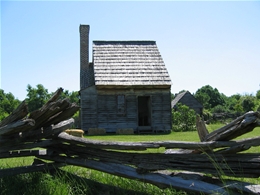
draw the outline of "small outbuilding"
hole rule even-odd
[[[170,132],[172,127],[171,112],[171,80],[155,41],[93,41],[92,63],[89,63],[89,25],[80,25],[80,103],[81,109],[80,113],[81,123],[81,129],[87,132],[93,129],[99,129],[103,130],[107,133],[113,133],[131,130],[136,133],[149,132]]]
[[[185,91],[183,92],[182,92],[175,96],[175,98],[173,99],[171,104],[173,109],[177,107],[175,106],[179,103],[183,104],[189,107],[189,108],[194,110],[197,114],[202,115],[203,111],[203,106],[189,91]]]

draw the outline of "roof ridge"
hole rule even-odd
[[[98,45],[105,44],[156,44],[156,41],[150,40],[94,40],[93,43],[97,45],[98,43]]]
[[[176,105],[179,101],[186,93],[190,93],[188,90],[183,92],[182,92],[176,95],[177,96],[173,99],[172,103],[172,107]]]

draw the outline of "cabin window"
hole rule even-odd
[[[138,125],[141,126],[151,126],[151,107],[150,96],[139,96],[138,99]]]
[[[126,108],[125,103],[126,105],[125,99],[125,95],[118,95],[117,98],[117,113],[121,115],[124,115],[125,113],[125,106]]]

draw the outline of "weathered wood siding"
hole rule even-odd
[[[130,93],[127,92],[129,91],[121,90],[100,90],[98,91],[97,102],[98,102],[97,109],[97,114],[98,119],[97,128],[102,128],[106,129],[106,132],[110,133],[114,133],[118,129],[127,129],[131,128],[135,131],[137,127],[137,100],[135,95]],[[125,95],[125,112],[123,115],[122,113],[118,113],[117,104],[117,96],[122,94]]]
[[[81,109],[80,110],[81,128],[82,129],[85,131],[86,131],[90,128],[96,128],[97,126],[97,95],[95,86],[91,86],[93,87],[85,88],[87,89],[81,91],[80,105]]]
[[[91,89],[84,90],[81,94],[81,99],[84,99],[81,102],[81,109],[82,129],[86,131],[90,128],[105,128],[107,133],[114,133],[118,129],[127,129],[132,128],[136,133],[138,129],[138,96],[149,96],[151,101],[151,126],[152,130],[156,132],[161,131],[171,131],[171,98],[169,90],[164,89],[156,90],[149,89],[143,90],[135,90],[131,89],[119,90],[96,90],[98,91]],[[117,95],[125,95],[125,111],[123,114],[118,112],[117,101]]]
[[[189,108],[193,109],[196,113],[201,115],[202,113],[202,111],[203,107],[193,95],[189,93],[185,93],[185,95],[181,98],[179,102],[183,104],[188,106]]]
[[[97,123],[98,128],[104,128],[109,133],[116,132],[117,129],[124,129],[131,128],[136,129],[136,122],[137,118],[136,113],[137,113],[136,100],[133,95],[126,95],[125,98],[126,107],[125,112],[124,114],[118,113],[117,104],[117,95],[99,95],[97,96],[98,100],[97,110],[98,118],[98,125]]]
[[[170,101],[171,103],[171,97],[170,92],[166,92],[162,93],[159,93],[152,95],[152,127],[154,131],[167,131],[171,130],[172,126],[171,110],[171,106]]]

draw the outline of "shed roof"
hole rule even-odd
[[[189,99],[190,104],[191,103],[194,103],[195,100],[196,104],[196,105],[202,108],[203,108],[203,105],[192,95],[189,91],[185,91],[180,93],[172,100],[171,104],[172,108],[181,101],[184,96],[188,95]]]
[[[93,41],[93,58],[95,81],[95,85],[106,86],[144,86],[142,85],[151,86],[157,86],[170,88],[171,84],[171,80],[162,58],[158,49],[155,41]]]
[[[189,92],[187,91],[185,91],[180,93],[172,100],[171,105],[172,105],[172,109],[178,102],[179,104],[179,100],[187,93]]]

